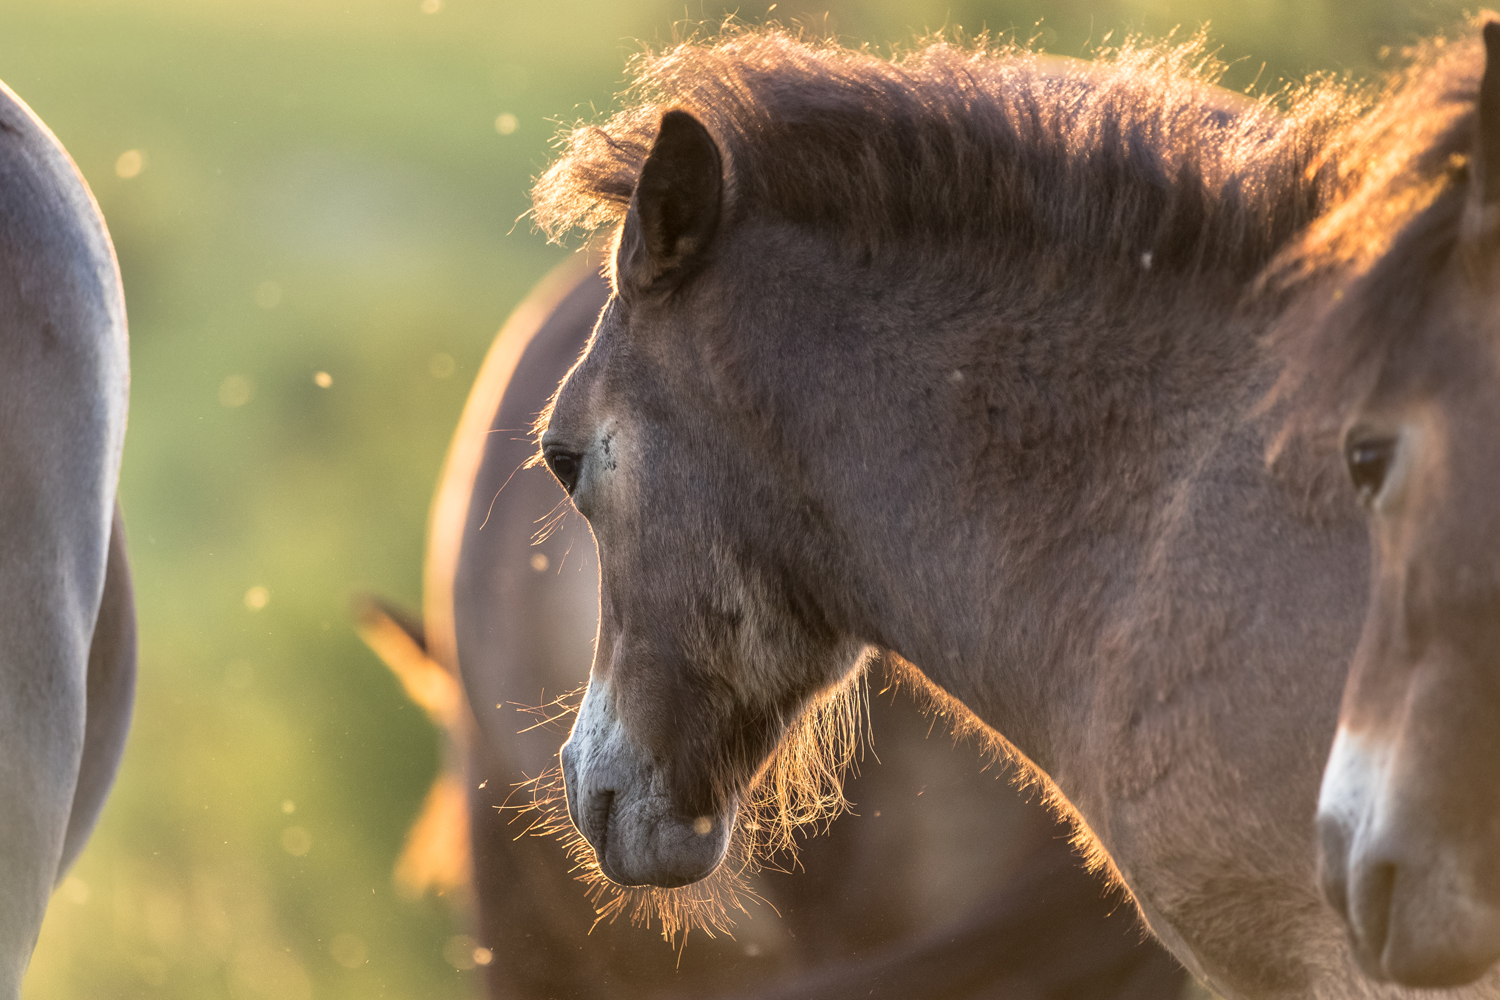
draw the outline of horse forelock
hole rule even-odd
[[[827,825],[852,806],[843,794],[844,777],[857,765],[867,743],[865,671],[861,668],[840,684],[820,695],[800,714],[743,796],[727,857],[707,878],[681,888],[623,887],[609,880],[602,872],[592,848],[569,818],[561,769],[556,767],[522,786],[532,800],[514,808],[528,822],[524,832],[559,838],[573,863],[576,877],[585,884],[599,921],[612,921],[624,915],[636,926],[657,926],[665,940],[679,944],[695,928],[712,936],[732,930],[736,912],[747,913],[747,904],[762,901],[748,879],[763,867],[789,871],[795,866],[800,837],[826,831]],[[582,689],[534,711],[551,724],[578,708]]]
[[[713,42],[690,41],[635,60],[623,109],[601,123],[582,125],[565,136],[562,157],[540,177],[533,191],[534,218],[551,236],[614,225],[622,219],[665,110],[685,109],[705,124],[726,155],[731,219],[772,219],[814,229],[870,251],[921,241],[970,253],[984,245],[1023,255],[1042,250],[1159,271],[1255,273],[1317,211],[1326,176],[1307,167],[1321,156],[1327,138],[1357,107],[1345,86],[1324,79],[1282,94],[1285,111],[1214,88],[1222,69],[1201,34],[1184,42],[1128,43],[1089,63],[1050,59],[1012,42],[929,40],[889,58],[768,28],[729,27]]]
[[[1485,57],[1477,30],[1470,39],[1452,44],[1439,37],[1407,50],[1405,65],[1390,76],[1372,111],[1351,123],[1329,143],[1333,191],[1327,210],[1270,264],[1260,282],[1291,305],[1272,333],[1271,341],[1286,363],[1270,398],[1287,417],[1283,436],[1310,431],[1330,433],[1375,381],[1392,352],[1422,334],[1422,313],[1430,306],[1439,276],[1459,247],[1479,87]]]

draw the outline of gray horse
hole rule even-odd
[[[135,619],[123,537],[115,496],[127,410],[128,366],[125,309],[114,252],[97,206],[77,170],[51,133],[12,92],[0,85],[0,444],[0,691],[0,880],[0,1000],[16,1000],[50,893],[89,837],[115,773],[128,724],[135,674]]]
[[[1288,999],[1410,996],[1364,978],[1318,885],[1313,819],[1322,769],[1365,608],[1368,543],[1347,479],[1313,448],[1285,449],[1310,461],[1264,461],[1281,420],[1261,403],[1280,366],[1261,341],[1288,301],[1256,286],[1256,274],[1322,206],[1334,136],[1349,107],[1330,91],[1304,93],[1289,118],[1208,112],[1194,80],[1125,61],[1089,69],[933,45],[898,61],[751,31],[641,60],[631,105],[602,126],[581,129],[538,187],[536,211],[545,225],[617,225],[612,300],[543,424],[540,453],[590,524],[600,549],[602,618],[590,686],[563,754],[570,814],[612,880],[677,886],[706,876],[723,859],[744,793],[765,761],[827,693],[849,682],[874,646],[914,663],[935,694],[1043,777],[1176,955],[1227,997]],[[1454,996],[1500,996],[1496,976]]]
[[[1457,44],[1427,45],[1377,109],[1356,127],[1340,157],[1350,165],[1346,191],[1280,265],[1277,283],[1302,300],[1277,335],[1292,360],[1281,387],[1293,424],[1342,457],[1369,517],[1373,558],[1369,611],[1354,659],[1318,808],[1323,883],[1329,899],[1348,918],[1356,952],[1369,973],[1412,985],[1437,986],[1473,981],[1500,957],[1500,564],[1500,455],[1493,447],[1500,418],[1500,314],[1496,298],[1500,235],[1500,23],[1492,22]]]
[[[400,614],[367,606],[364,635],[450,735],[449,763],[466,776],[469,815],[454,815],[444,790],[464,785],[441,778],[397,872],[469,881],[478,907],[479,941],[493,952],[486,978],[494,997],[738,997],[744,1000],[834,1000],[849,997],[1099,1000],[1159,1000],[1180,995],[1187,977],[1176,961],[1142,936],[1129,906],[1083,869],[1068,842],[1068,828],[1005,786],[1005,768],[985,775],[965,751],[928,736],[933,724],[888,693],[872,695],[866,708],[875,743],[847,787],[858,811],[801,846],[803,873],[747,875],[745,886],[767,902],[738,915],[733,938],[694,936],[680,955],[653,940],[657,928],[633,927],[626,919],[600,924],[558,841],[522,834],[527,823],[501,804],[528,800],[513,785],[555,766],[557,734],[523,709],[575,687],[586,677],[598,618],[598,565],[588,527],[576,516],[562,521],[538,543],[534,537],[567,499],[546,470],[521,468],[534,451],[527,429],[584,347],[608,292],[594,256],[580,255],[561,266],[522,303],[496,340],[467,404],[434,503],[427,565],[425,626],[400,625]],[[454,856],[452,824],[467,824],[472,838],[472,876]],[[471,717],[448,677],[456,659],[475,712]]]

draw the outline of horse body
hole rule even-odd
[[[0,997],[16,998],[50,893],[90,832],[119,760],[130,708],[135,662],[133,605],[118,516],[112,517],[126,415],[128,372],[124,305],[113,250],[94,201],[64,150],[18,98],[0,86],[0,436],[0,639],[0,835]]]
[[[876,745],[848,789],[860,812],[803,844],[798,876],[767,871],[749,883],[770,905],[751,905],[730,940],[695,936],[680,956],[653,940],[655,931],[621,922],[595,925],[596,915],[555,839],[521,835],[526,825],[496,807],[517,799],[513,784],[555,764],[557,735],[522,709],[569,691],[587,674],[598,613],[598,565],[592,536],[579,518],[563,518],[538,543],[533,537],[565,498],[546,471],[520,468],[532,454],[528,426],[581,351],[609,292],[594,259],[581,255],[563,266],[521,305],[495,342],[466,408],[434,505],[426,577],[425,643],[430,656],[458,663],[479,730],[459,737],[466,764],[480,940],[495,952],[487,981],[495,996],[716,996],[779,1000],[851,997],[1063,997],[1155,1000],[1181,993],[1185,974],[1163,951],[1141,940],[1132,915],[1079,865],[1058,822],[967,761],[963,750],[927,737],[932,723],[887,697],[871,697],[867,710]]]
[[[1286,205],[1315,210],[1318,150],[1258,119],[1215,119],[1130,73],[1069,83],[930,49],[908,66],[806,48],[771,34],[676,50],[645,69],[648,100],[575,144],[539,187],[542,217],[620,220],[615,289],[588,352],[559,392],[541,440],[542,453],[600,543],[602,620],[590,688],[563,754],[572,817],[614,880],[671,885],[703,876],[722,856],[746,782],[819,693],[847,682],[871,645],[909,659],[959,713],[969,711],[1054,782],[1174,953],[1228,998],[1407,996],[1365,980],[1316,884],[1313,820],[1320,776],[1363,611],[1369,548],[1348,492],[1326,496],[1327,469],[1265,463],[1279,424],[1259,406],[1279,367],[1259,346],[1282,303],[1252,294],[1255,273],[1297,225]],[[1191,148],[1234,148],[1226,161],[1195,160]],[[1460,996],[1496,996],[1494,976]],[[1183,145],[1184,120],[1205,129]]]

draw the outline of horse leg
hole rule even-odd
[[[92,831],[117,771],[131,719],[136,675],[136,623],[133,592],[120,510],[117,502],[114,512],[102,599],[90,647],[86,687],[86,714],[82,757],[57,876],[59,882],[76,859]]]

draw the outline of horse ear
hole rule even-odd
[[[1470,242],[1490,243],[1500,229],[1500,20],[1489,14],[1482,29],[1486,55],[1486,63],[1478,94],[1474,143],[1469,172],[1469,215],[1466,235]]]
[[[712,137],[698,120],[686,112],[674,110],[664,114],[658,135],[642,168],[622,230],[616,265],[617,279],[623,290],[642,292],[657,291],[675,286],[702,258],[716,230],[721,212],[724,185],[721,155]]]

